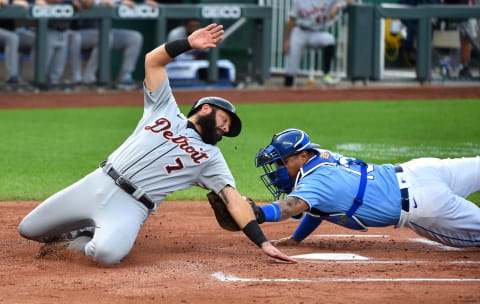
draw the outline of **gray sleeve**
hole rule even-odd
[[[175,102],[169,83],[168,77],[154,90],[156,91],[151,92],[146,88],[144,83],[144,109],[150,109],[154,107],[156,108],[161,106],[167,103],[172,100]]]
[[[222,190],[225,186],[229,185],[234,188],[236,187],[234,179],[222,154],[219,152],[208,162],[202,171],[199,177],[199,181],[202,186],[213,191],[217,193]]]

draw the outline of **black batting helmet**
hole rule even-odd
[[[200,109],[203,104],[208,104],[213,105],[225,111],[230,114],[231,120],[231,125],[229,129],[229,132],[224,135],[230,137],[234,137],[238,135],[241,131],[242,126],[240,118],[237,116],[235,107],[231,103],[225,99],[220,97],[205,97],[200,99],[195,102],[187,116],[190,117],[200,110]]]

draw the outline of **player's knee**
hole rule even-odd
[[[19,225],[18,228],[19,234],[22,236],[26,238],[29,238],[30,235],[25,223],[24,222],[23,220]]]
[[[143,37],[141,33],[137,32],[132,32],[131,43],[135,45],[138,45],[141,49],[141,47],[143,44]]]
[[[19,223],[18,230],[20,235],[28,239],[32,239],[32,240],[36,239],[36,235],[34,234],[35,230],[36,229],[32,229],[30,222],[29,223],[28,218],[24,218],[20,224]]]
[[[19,37],[16,35],[12,35],[11,38],[11,47],[15,49],[18,49],[19,43]]]
[[[119,264],[126,254],[123,253],[108,246],[102,246],[101,244],[97,244],[95,241],[91,241],[86,245],[85,250],[85,254],[92,257],[95,260],[102,264]]]

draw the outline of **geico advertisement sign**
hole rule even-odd
[[[37,18],[45,17],[46,18],[69,18],[73,17],[74,13],[74,9],[73,6],[69,5],[49,5],[45,6],[33,5],[31,11],[31,13],[32,17]]]
[[[241,16],[241,7],[239,6],[233,6],[227,5],[223,6],[217,5],[219,6],[203,6],[202,9],[202,17],[205,18],[240,18]]]
[[[153,8],[149,5],[145,5],[139,4],[141,5],[136,5],[132,8],[129,7],[125,5],[120,5],[118,8],[118,16],[121,18],[157,18],[159,15],[159,9],[157,8]]]

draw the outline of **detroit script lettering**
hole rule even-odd
[[[164,118],[160,118],[155,121],[153,125],[144,127],[144,129],[151,132],[156,133],[162,133],[162,136],[173,143],[178,145],[179,148],[183,150],[190,155],[190,157],[195,163],[200,164],[200,159],[208,159],[209,155],[205,152],[204,153],[202,148],[197,149],[189,144],[189,138],[185,136],[181,135],[176,136],[170,129],[171,127],[171,123],[168,119]]]

